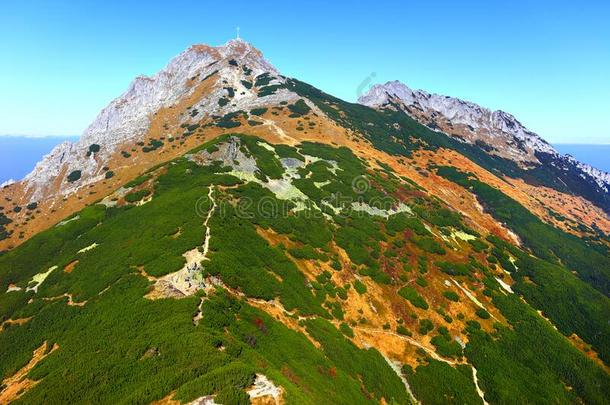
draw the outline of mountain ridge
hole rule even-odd
[[[445,133],[460,141],[476,145],[488,153],[515,162],[527,172],[541,168],[552,172],[570,191],[587,197],[602,207],[606,212],[610,212],[610,174],[585,163],[580,162],[571,156],[561,154],[540,136],[524,127],[513,115],[500,110],[492,111],[475,103],[447,96],[428,93],[422,90],[412,90],[398,80],[373,86],[367,93],[359,98],[360,103],[369,107],[402,111],[433,130]]]
[[[35,174],[38,183],[19,182],[0,189],[0,331],[0,403],[73,402],[266,405],[303,404],[399,404],[606,403],[610,393],[610,254],[610,217],[586,197],[588,189],[569,191],[580,184],[578,177],[558,175],[551,164],[528,162],[525,166],[426,125],[423,115],[412,117],[396,99],[381,109],[343,101],[301,81],[269,70],[260,53],[235,40],[222,47],[195,46],[186,50],[172,68],[155,79],[141,78],[99,116],[84,142],[63,146]]]
[[[221,46],[193,45],[171,60],[166,67],[153,76],[140,76],[133,81],[125,92],[103,109],[78,142],[61,144],[45,157],[25,179],[2,189],[14,205],[36,204],[53,213],[57,221],[70,213],[71,207],[93,202],[93,195],[107,193],[112,186],[135,176],[138,171],[155,164],[156,157],[170,154],[174,157],[181,149],[194,146],[200,141],[203,127],[227,129],[237,124],[235,118],[247,111],[294,103],[301,98],[307,108],[314,109],[316,121],[330,132],[345,131],[345,119],[334,115],[338,104],[321,99],[297,81],[286,78],[265,60],[261,52],[243,40],[232,40]],[[308,130],[288,121],[278,122],[277,110],[260,121],[255,114],[246,121],[262,126],[257,127],[247,123],[255,133],[262,134],[261,129],[268,129],[287,142],[295,142],[295,137],[288,134],[297,130],[297,138],[309,137]],[[511,169],[502,162],[499,167],[508,167],[512,177],[529,176],[539,169],[525,171],[516,167]],[[47,227],[49,223],[36,225],[43,220],[37,217],[33,224],[25,223],[22,237],[28,237],[30,228]],[[556,159],[553,164],[562,164],[571,169],[577,164],[568,158],[564,161]],[[563,193],[564,182],[554,180],[549,185]],[[550,173],[535,174],[544,181],[561,170]],[[581,194],[587,198],[595,195],[588,186]],[[480,150],[472,152],[481,156],[490,152],[475,145]],[[568,179],[578,187],[581,181],[573,175]],[[344,136],[348,138],[359,135],[348,129]],[[590,220],[605,229],[605,221]],[[609,193],[601,193],[610,205]],[[580,222],[586,215],[575,212]],[[362,126],[358,131],[365,133],[369,130]],[[196,142],[189,136],[196,131]],[[160,146],[160,156],[155,152]],[[554,221],[551,215],[546,220]]]

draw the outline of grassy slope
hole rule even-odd
[[[151,203],[119,208],[89,207],[79,213],[80,219],[42,233],[0,258],[0,288],[5,290],[10,282],[25,288],[30,278],[54,265],[59,266],[40,287],[38,293],[22,291],[0,294],[1,319],[34,317],[23,325],[7,326],[0,336],[0,376],[9,376],[29,361],[32,351],[46,341],[60,346],[31,372],[30,377],[43,380],[20,399],[25,403],[59,400],[148,403],[177,390],[176,397],[185,401],[204,395],[243,389],[252,382],[254,372],[263,373],[285,389],[287,403],[377,403],[382,397],[402,403],[409,402],[404,386],[375,349],[360,350],[332,324],[343,321],[342,302],[345,293],[325,273],[309,284],[284,249],[268,245],[256,231],[256,227],[274,230],[306,248],[306,253],[326,262],[336,260],[329,244],[333,241],[345,249],[361,276],[397,291],[404,286],[407,269],[402,252],[406,244],[418,252],[419,271],[423,275],[444,256],[444,241],[431,238],[422,221],[439,232],[465,228],[459,216],[450,214],[438,202],[419,197],[409,201],[418,218],[392,217],[390,221],[365,214],[345,217],[328,210],[332,219],[319,215],[268,216],[253,209],[261,201],[273,201],[279,206],[293,204],[279,201],[266,189],[257,184],[241,184],[218,166],[202,168],[179,158],[155,179]],[[490,294],[514,328],[499,327],[493,338],[473,326],[465,355],[480,371],[479,379],[491,402],[505,402],[508,398],[539,399],[529,379],[548,391],[549,398],[560,403],[573,401],[576,394],[589,403],[602,403],[610,382],[607,375],[539,317],[528,305],[506,299],[492,284]],[[204,229],[194,207],[207,211],[210,201],[200,202],[210,184],[216,185],[220,207],[210,223],[213,235],[207,272],[220,276],[229,287],[241,290],[248,297],[279,300],[286,308],[309,318],[300,324],[322,346],[318,350],[306,337],[221,289],[204,301],[202,322],[196,326],[191,322],[200,298],[149,300],[143,298],[151,283],[139,274],[138,266],[155,277],[177,270],[184,264],[182,253],[202,244]],[[310,180],[295,184],[316,203],[336,191],[372,203],[398,187],[412,187],[384,174],[368,172],[373,186],[368,192],[355,196],[350,184],[354,176],[366,174],[366,166],[347,150],[315,144],[303,144],[298,151],[339,163],[336,177],[320,164],[304,167],[303,178],[310,172]],[[424,402],[435,403],[440,398],[455,398],[457,402],[477,402],[470,384],[464,388],[465,370],[430,363],[405,373]],[[471,281],[490,273],[489,263],[469,263],[458,276]],[[259,177],[278,177],[281,169],[268,155]],[[75,301],[89,300],[83,307],[67,305],[67,299],[43,300],[69,293]],[[496,363],[487,361],[490,355],[503,365],[502,379],[497,377]],[[232,201],[249,201],[238,216]],[[69,274],[61,270],[75,259],[80,260]],[[313,184],[313,179],[331,181],[320,189]],[[76,253],[94,242],[99,246],[84,253]],[[537,337],[544,339],[546,350],[538,350]],[[426,386],[440,386],[438,395],[427,391]],[[282,154],[298,156],[297,151],[283,148]],[[529,367],[540,372],[532,376],[523,369]],[[520,345],[527,345],[528,351],[514,353]],[[253,138],[243,138],[245,144],[254,145]],[[575,394],[565,389],[563,382],[574,388]],[[236,186],[222,191],[218,185]],[[424,283],[416,288],[423,294]]]

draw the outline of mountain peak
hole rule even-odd
[[[432,94],[422,90],[413,90],[399,81],[393,81],[373,86],[368,93],[359,98],[359,103],[376,108],[399,108],[415,118],[423,120],[431,129],[439,130],[459,139],[471,143],[484,143],[493,149],[493,153],[499,156],[513,160],[524,166],[539,163],[535,153],[541,153],[557,154],[554,148],[538,135],[524,127],[514,116],[506,112],[499,110],[494,111],[472,102],[444,95]]]
[[[198,110],[210,114],[226,114],[234,109],[232,105],[224,106],[217,102],[223,95],[227,86],[240,90],[237,98],[258,99],[247,89],[243,88],[242,82],[250,80],[266,72],[275,78],[280,74],[270,63],[265,60],[261,52],[248,42],[238,38],[230,40],[221,46],[197,44],[191,46],[172,59],[162,70],[151,76],[141,75],[135,78],[123,94],[108,104],[85,130],[77,144],[68,143],[59,145],[36,166],[25,178],[32,199],[39,200],[45,195],[52,178],[58,174],[49,168],[59,168],[66,163],[74,171],[76,167],[82,171],[83,179],[80,183],[80,187],[104,177],[100,162],[108,158],[123,144],[140,140],[150,127],[152,117],[160,110],[177,105],[180,101],[193,96],[195,89],[211,76],[215,76],[213,86],[207,90],[207,102]],[[83,153],[90,145],[103,145],[103,149],[96,156],[95,160]],[[62,189],[65,194],[74,191],[79,185],[63,183]],[[248,100],[244,100],[240,106],[244,107]]]
[[[210,56],[218,60],[228,58],[228,59],[232,58],[236,60],[247,59],[254,61],[265,61],[262,52],[250,43],[240,38],[234,38],[219,46],[213,46],[206,44],[193,44],[187,49],[175,58],[175,60],[181,60],[180,56],[187,55],[193,55],[197,57],[208,57]]]
[[[358,99],[358,103],[374,108],[400,110],[433,130],[443,132],[463,142],[477,145],[490,154],[513,161],[525,169],[529,169],[549,163],[556,167],[562,167],[564,171],[576,170],[581,178],[591,180],[604,194],[610,190],[610,174],[578,161],[569,156],[563,156],[539,135],[528,129],[511,114],[501,110],[491,110],[472,102],[448,96],[431,93],[421,90],[413,90],[400,81],[396,80],[372,86],[370,90]]]

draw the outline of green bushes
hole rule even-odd
[[[354,336],[354,333],[352,329],[347,323],[343,322],[342,322],[339,327],[340,331],[345,335],[351,338],[355,337]]]
[[[274,94],[279,89],[283,88],[284,86],[280,84],[275,84],[277,85],[272,85],[259,88],[258,94],[258,97],[263,97],[268,96]]]
[[[229,386],[221,389],[214,399],[215,403],[226,405],[246,405],[250,404],[250,398],[248,394],[244,391],[231,386]]]
[[[231,87],[224,87],[224,91],[225,89],[229,98],[233,98],[235,95],[235,90]]]
[[[70,173],[67,177],[67,181],[71,183],[72,183],[80,179],[82,174],[83,173],[79,170],[75,170],[71,172]]]
[[[7,225],[13,222],[10,218],[9,218],[2,212],[0,212],[0,241],[9,237],[9,234],[5,227]]]
[[[288,251],[294,258],[299,259],[313,260],[319,258],[319,255],[311,246],[307,245],[306,246],[299,248],[292,248],[288,249]]]
[[[485,309],[481,308],[477,308],[475,311],[476,314],[479,318],[484,319],[489,319],[490,317],[490,315]]]
[[[134,203],[139,201],[151,194],[150,190],[144,189],[141,190],[129,193],[124,196],[125,200],[130,203]]]
[[[591,344],[600,357],[606,364],[610,364],[610,326],[607,321],[606,314],[610,313],[610,300],[599,292],[562,267],[548,263],[525,254],[521,254],[516,262],[518,269],[512,273],[515,283],[512,287],[515,292],[522,294],[533,307],[542,311],[565,336],[569,336],[575,333],[585,341]]]
[[[424,236],[430,235],[430,233],[425,227],[423,223],[417,218],[408,216],[406,213],[399,213],[388,218],[386,225],[386,229],[388,233],[393,234],[404,231],[407,229],[414,231],[417,235]]]
[[[350,375],[354,377],[360,376],[365,389],[378,399],[382,397],[388,399],[389,403],[393,399],[400,402],[407,402],[407,394],[403,384],[378,351],[374,349],[361,350],[348,340],[329,322],[321,319],[307,320],[305,324],[308,333],[322,345],[322,349],[326,356]]]
[[[217,393],[222,394],[220,398],[229,398],[237,400],[241,397],[235,391],[251,386],[254,381],[255,377],[254,370],[252,366],[239,362],[235,362],[219,368],[214,369],[209,372],[182,385],[176,392],[175,397],[184,402],[191,401],[199,397]]]
[[[240,288],[246,295],[257,298],[270,299],[279,296],[281,303],[289,310],[297,309],[304,314],[324,314],[325,312],[307,287],[304,275],[300,272],[294,263],[288,259],[280,248],[270,246],[262,237],[258,235],[254,226],[251,222],[244,220],[243,215],[239,215],[230,203],[222,201],[217,212],[223,212],[223,216],[217,215],[213,216],[211,221],[212,231],[216,237],[212,238],[210,244],[210,261],[205,269],[212,274],[220,275],[226,284],[234,288]],[[255,187],[240,186],[235,192],[239,192],[244,197],[250,198],[256,203],[263,195],[256,196],[255,192],[263,192],[259,185]],[[281,284],[274,274],[281,278]]]
[[[452,358],[458,358],[462,356],[462,349],[458,342],[451,338],[446,328],[440,326],[438,329],[439,334],[435,336],[431,339],[431,343],[435,346],[437,352],[442,356]]]
[[[421,297],[413,287],[405,286],[398,291],[398,294],[409,301],[413,306],[426,310],[430,307],[429,306],[423,297]]]
[[[417,284],[421,287],[426,287],[428,286],[428,282],[423,278],[422,277],[418,277],[416,281]]]
[[[409,366],[403,366],[403,371],[413,391],[415,397],[424,404],[447,404],[464,405],[462,404],[477,405],[482,404],[482,401],[478,395],[472,379],[472,373],[470,367],[466,365],[459,365],[454,368],[446,363],[428,358],[427,363],[420,365],[414,370]]]
[[[487,249],[488,245],[479,239],[475,239],[473,240],[469,240],[468,242],[476,252],[481,252]]]
[[[473,178],[469,174],[460,172],[452,167],[441,167],[437,169],[438,174],[464,187],[471,188],[484,205],[496,219],[508,225],[538,257],[552,263],[557,263],[559,258],[565,267],[576,271],[581,278],[606,295],[610,292],[610,257],[601,253],[581,239],[543,222],[519,203],[492,187]]]
[[[471,270],[467,264],[451,262],[439,261],[434,263],[441,271],[447,274],[455,276],[464,276],[470,274]]]
[[[255,86],[258,87],[264,86],[268,85],[273,78],[270,74],[266,72],[255,77]]]
[[[87,154],[85,155],[89,156],[98,152],[99,152],[100,148],[100,145],[96,144],[91,144],[88,148]]]
[[[413,242],[421,249],[426,252],[441,255],[447,254],[445,250],[438,241],[430,237],[413,237]]]
[[[289,104],[287,107],[292,112],[291,117],[295,117],[294,118],[303,116],[308,114],[311,110],[309,106],[305,103],[303,99],[299,99],[298,101],[293,104]]]
[[[156,139],[150,139],[147,145],[142,147],[142,151],[145,153],[148,153],[156,150],[162,147],[165,144],[161,141]]]
[[[444,291],[443,294],[443,296],[449,300],[454,302],[458,302],[459,301],[459,297],[458,294],[452,291]]]
[[[355,331],[343,319],[342,300],[348,296],[347,286],[336,286],[331,281],[359,269],[374,279],[389,278],[395,268],[399,272],[401,261],[394,257],[410,247],[394,242],[405,234],[380,243],[392,231],[395,235],[410,229],[409,219],[399,215],[393,223],[364,214],[346,218],[328,211],[333,220],[307,212],[290,213],[291,202],[277,200],[271,192],[257,184],[246,184],[214,167],[201,167],[179,158],[154,175],[155,198],[145,205],[116,207],[92,206],[78,213],[79,218],[47,230],[0,257],[0,287],[3,292],[11,282],[23,287],[32,276],[55,265],[60,269],[78,257],[79,262],[73,272],[53,271],[36,293],[23,291],[0,294],[0,319],[32,317],[26,324],[6,327],[0,335],[0,380],[29,363],[33,350],[46,340],[61,347],[33,369],[28,377],[39,382],[20,398],[25,403],[61,402],[150,403],[176,391],[176,398],[184,402],[202,395],[215,394],[217,402],[242,403],[248,399],[244,391],[257,372],[265,375],[284,390],[287,403],[341,403],[409,402],[404,385],[376,350],[361,350],[348,339]],[[468,361],[477,367],[480,385],[490,403],[518,403],[566,402],[603,403],[610,395],[607,373],[582,354],[514,294],[503,294],[493,283],[490,272],[473,260],[450,272],[465,275],[480,270],[489,296],[511,325],[507,329],[498,324],[489,335],[473,320],[467,321],[468,344],[465,351]],[[513,287],[547,315],[566,334],[573,332],[595,343],[602,359],[607,340],[607,298],[558,265],[547,263],[488,239],[493,246],[485,249],[501,263],[508,260],[507,250],[517,260]],[[200,199],[211,184],[231,187],[212,187],[217,206],[209,222],[212,237],[203,271],[220,277],[232,292],[208,291],[202,305],[202,318],[194,325],[201,296],[154,300],[144,299],[152,284],[137,269],[158,277],[184,267],[184,252],[201,246],[205,237],[202,215],[211,209],[210,201]],[[471,368],[432,361],[423,354],[416,370],[403,370],[417,398],[423,403],[480,403],[473,387]],[[324,269],[339,257],[328,248],[334,243],[345,246],[350,257],[360,258],[361,264],[340,273],[326,271],[312,285],[287,254],[328,261]],[[320,346],[316,348],[306,336],[247,304],[246,298],[277,299],[294,316]],[[343,150],[310,145],[301,150],[338,162],[340,168],[329,189],[340,190],[344,186],[343,171],[362,174],[362,168]],[[461,348],[441,325],[431,342],[443,357],[460,357]],[[254,138],[243,143],[250,153],[272,165],[261,170],[277,175],[277,157]],[[240,203],[247,200],[256,205],[262,199],[271,201],[289,214],[274,218],[246,209],[237,212]],[[265,228],[289,237],[299,248],[288,251],[270,244],[261,235]],[[428,304],[417,292],[424,279],[402,291],[405,298],[427,309]],[[434,325],[430,319],[419,319],[410,330],[433,336]],[[310,171],[316,181],[330,177],[323,161]],[[417,254],[405,259],[426,271],[428,261],[424,255]],[[292,147],[275,147],[278,156],[303,157]],[[75,302],[88,301],[84,306],[69,306],[62,294],[71,294]],[[366,285],[355,279],[352,285],[359,295],[366,293]],[[440,315],[448,319],[441,300],[433,305]],[[395,332],[409,337],[412,332],[400,323]],[[134,181],[132,187],[142,184],[151,178],[148,174]],[[458,295],[447,290],[443,294],[448,300],[457,300]],[[95,243],[98,247],[84,253],[76,252]],[[331,319],[330,311],[338,327],[320,318]],[[449,264],[436,264],[449,272]],[[265,150],[275,157],[271,164]],[[386,255],[385,246],[393,251]]]
[[[555,331],[549,323],[513,294],[493,293],[493,302],[511,324],[510,328],[497,325],[492,337],[479,328],[468,327],[469,340],[465,353],[470,363],[477,368],[479,381],[489,403],[525,402],[532,403],[569,403],[578,402],[577,396],[586,403],[605,403],[610,393],[610,378],[607,373],[584,355],[565,338]]]
[[[265,114],[268,110],[269,109],[262,107],[264,108],[255,108],[249,111],[251,115],[261,116]]]
[[[431,320],[427,319],[421,319],[419,322],[419,332],[421,335],[425,335],[434,329],[434,326]]]
[[[273,179],[278,179],[282,177],[284,170],[282,165],[273,152],[264,147],[258,143],[261,142],[258,138],[247,136],[241,136],[240,139],[243,144],[245,144],[248,150],[256,160],[257,166],[262,173],[266,176]]]
[[[355,280],[353,283],[354,289],[361,295],[366,293],[367,291],[366,285],[364,284],[359,280]]]
[[[402,325],[398,325],[397,329],[396,330],[397,333],[403,335],[408,336],[412,336],[412,334],[407,328]]]

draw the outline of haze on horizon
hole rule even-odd
[[[314,2],[277,8],[265,1],[259,4],[255,19],[247,2],[235,1],[230,7],[212,3],[177,1],[171,9],[159,2],[152,2],[146,7],[115,1],[87,5],[64,1],[34,1],[27,4],[9,3],[0,19],[0,92],[0,134],[80,134],[104,106],[125,91],[132,79],[141,74],[152,75],[165,66],[170,59],[194,43],[222,44],[235,35],[235,27],[240,25],[242,36],[256,47],[285,75],[298,78],[344,100],[355,101],[359,93],[370,85],[397,79],[414,88],[469,100],[488,108],[507,111],[551,143],[610,143],[610,51],[609,3],[601,1],[589,2],[586,7],[566,1],[516,2],[504,4],[471,1],[467,4],[444,1],[434,3],[383,1],[374,5]]]

